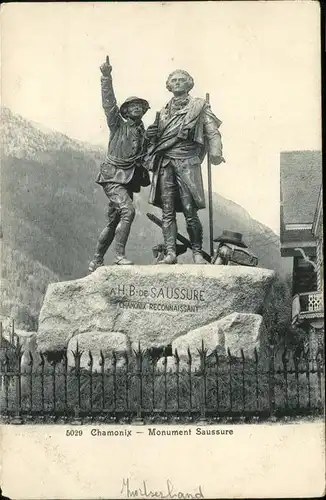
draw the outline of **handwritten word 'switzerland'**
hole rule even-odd
[[[164,488],[160,489],[150,489],[147,484],[145,480],[142,481],[142,485],[139,487],[131,486],[129,478],[124,478],[122,482],[121,494],[127,495],[127,498],[137,498],[141,499],[145,498],[168,499],[203,499],[204,497],[202,490],[202,486],[200,484],[197,488],[197,491],[190,492],[178,491],[175,489],[171,481],[168,479]]]

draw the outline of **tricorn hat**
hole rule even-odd
[[[214,239],[214,241],[219,242],[221,242],[233,244],[239,246],[239,247],[248,248],[246,244],[242,241],[242,235],[241,233],[225,230],[223,230],[223,233],[218,238]]]
[[[150,107],[148,101],[144,99],[134,96],[130,96],[132,97],[128,97],[121,106],[120,109],[120,113],[125,119],[128,105],[132,102],[138,101],[141,102],[143,109],[143,110],[145,114]]]

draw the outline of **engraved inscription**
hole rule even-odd
[[[198,312],[205,301],[205,290],[197,288],[187,287],[155,286],[143,286],[132,284],[126,285],[118,285],[109,289],[108,294],[110,298],[114,299],[118,306],[123,309],[136,309],[149,311],[178,312]]]

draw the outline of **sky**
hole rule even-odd
[[[279,233],[279,157],[281,151],[321,149],[320,45],[319,4],[313,1],[251,2],[223,2],[210,2],[54,3],[8,4],[1,8],[2,41],[2,76],[1,103],[20,115],[78,139],[96,144],[107,144],[108,132],[101,105],[99,67],[108,53],[113,67],[113,78],[117,99],[120,104],[129,94],[147,98],[151,107],[144,119],[145,125],[152,123],[156,114],[171,97],[165,86],[167,75],[176,68],[186,69],[195,79],[192,95],[202,97],[209,91],[212,110],[223,122],[220,129],[223,140],[225,164],[212,167],[213,190],[241,205],[255,218]],[[207,166],[203,163],[204,182],[207,182]]]

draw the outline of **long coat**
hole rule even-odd
[[[160,112],[157,141],[149,148],[146,162],[147,168],[153,172],[149,198],[149,203],[162,208],[159,180],[160,170],[169,158],[173,158],[174,152],[183,162],[181,176],[190,190],[197,209],[205,208],[205,199],[201,168],[201,164],[208,150],[214,156],[222,156],[222,145],[220,133],[218,129],[222,122],[213,114],[210,107],[204,99],[190,97],[188,104],[171,117],[168,116],[168,103]],[[178,213],[182,211],[180,199],[176,199],[176,209]],[[189,152],[182,158],[182,151],[184,145],[188,145]]]

